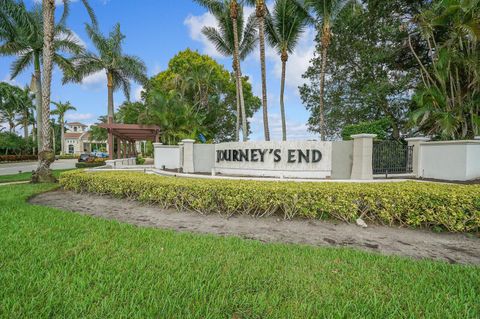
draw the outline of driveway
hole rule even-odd
[[[0,175],[7,175],[16,174],[20,171],[25,172],[30,172],[36,169],[37,165],[37,161],[33,161],[31,162],[26,162],[10,163],[0,164]],[[52,165],[52,169],[70,169],[75,168],[76,159],[63,159],[55,161]]]

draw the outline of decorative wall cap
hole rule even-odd
[[[351,135],[351,138],[355,139],[360,138],[372,138],[372,139],[377,137],[377,134],[354,134],[356,135]]]
[[[164,149],[171,148],[179,148],[179,146],[177,145],[164,145],[161,143],[153,143],[155,149],[156,148],[160,148]]]
[[[183,139],[182,142],[185,143],[195,143],[195,140],[191,139]]]
[[[411,137],[409,138],[405,138],[405,141],[410,142],[414,142],[418,141],[423,142],[430,141],[431,139],[432,138],[424,137]]]
[[[480,145],[480,140],[450,140],[446,141],[440,141],[426,142],[422,143],[421,142],[422,146],[437,145],[447,145],[451,144],[462,145]]]

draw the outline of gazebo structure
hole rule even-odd
[[[108,141],[109,159],[114,160],[114,137],[116,138],[117,148],[116,159],[132,157],[137,155],[135,144],[136,141],[149,141],[158,142],[160,127],[153,125],[123,124],[109,123],[103,123],[98,126],[108,130]]]

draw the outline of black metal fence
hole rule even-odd
[[[376,141],[373,145],[373,174],[404,174],[413,172],[413,167],[412,163],[413,157],[413,147],[401,142],[395,141]]]

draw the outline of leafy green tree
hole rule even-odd
[[[409,132],[407,125],[409,109],[413,106],[411,97],[420,80],[417,63],[408,46],[408,30],[412,27],[408,22],[428,1],[417,0],[406,3],[402,0],[383,1],[379,0],[367,0],[360,6],[347,6],[336,19],[335,34],[329,48],[329,61],[326,71],[327,77],[325,83],[325,102],[323,112],[325,119],[325,133],[328,138],[334,138],[340,135],[343,126],[388,118],[391,125],[391,138],[398,139]],[[311,64],[304,76],[309,81],[300,88],[300,94],[303,102],[311,113],[308,123],[311,131],[321,133],[320,120],[320,75],[318,71],[323,63],[321,54],[322,48],[321,37],[316,37],[318,54],[312,59]],[[426,53],[417,36],[412,38],[413,45],[421,54],[421,60],[425,59]]]
[[[268,15],[266,26],[267,38],[272,46],[276,49],[281,59],[282,65],[281,85],[280,96],[280,105],[282,125],[282,140],[286,142],[286,124],[284,100],[286,65],[289,56],[294,50],[307,24],[308,13],[293,0],[275,0],[274,7],[272,15]]]
[[[34,117],[33,117],[35,106],[34,108],[33,97],[28,86],[23,89],[18,88],[17,93],[16,101],[17,107],[17,111],[19,116],[18,120],[18,124],[22,126],[24,131],[24,140],[28,140],[29,136],[29,132],[28,127],[34,123]]]
[[[26,149],[26,144],[25,140],[13,132],[0,132],[0,149],[3,151],[4,155],[8,155],[12,153],[12,152],[16,155],[20,154],[20,153]]]
[[[429,9],[422,12],[414,17],[417,28],[409,36],[409,44],[420,68],[422,84],[416,92],[414,98],[417,107],[412,113],[412,119],[422,132],[444,139],[466,139],[471,138],[480,133],[480,12],[480,0],[444,0],[433,2]],[[428,49],[429,61],[422,61],[421,55],[412,43],[412,36],[420,35],[424,44]]]
[[[162,121],[157,122],[149,113],[153,109],[167,111],[166,108],[179,111],[179,119],[172,119],[171,126],[172,133],[176,126],[183,136],[199,138],[196,131],[203,134],[207,140],[216,141],[230,141],[235,140],[236,102],[237,98],[236,91],[236,76],[226,71],[224,67],[208,56],[188,49],[179,53],[169,61],[168,69],[154,76],[146,87],[145,97],[146,113],[140,119],[141,123],[157,124],[161,126],[163,131]],[[262,103],[252,92],[252,88],[247,77],[242,77],[242,84],[244,91],[246,118],[250,118]],[[170,133],[171,139],[165,143],[176,143],[179,138]],[[163,99],[168,106],[159,105]],[[168,111],[169,115],[175,116],[175,112]],[[191,127],[182,123],[193,123]]]
[[[0,55],[17,57],[11,66],[11,79],[17,78],[18,74],[25,72],[33,63],[34,69],[34,73],[32,77],[36,93],[36,107],[38,135],[37,138],[39,148],[41,147],[42,115],[42,78],[41,65],[43,50],[44,36],[42,10],[42,6],[36,5],[30,11],[25,7],[24,3],[11,0],[0,0]],[[52,55],[53,63],[57,65],[64,73],[71,69],[71,64],[64,54],[77,54],[83,50],[83,48],[71,31],[65,24],[65,19],[63,19],[53,27],[53,50]]]
[[[243,141],[248,140],[248,133],[244,99],[242,77],[240,61],[246,58],[247,55],[252,52],[255,47],[257,37],[255,20],[254,16],[249,17],[245,25],[244,21],[243,6],[239,5],[237,1],[233,0],[229,3],[219,0],[198,0],[197,2],[201,3],[209,8],[216,18],[219,25],[218,29],[211,27],[204,27],[202,31],[205,36],[213,43],[218,51],[225,56],[231,56],[233,59],[233,69],[236,76],[237,98],[236,140],[239,140],[240,116],[242,120]]]
[[[324,109],[324,101],[325,77],[327,64],[328,50],[332,40],[332,27],[336,22],[339,15],[348,3],[352,1],[349,0],[305,0],[306,7],[314,12],[314,21],[315,26],[318,31],[321,45],[321,59],[320,72],[319,95],[319,122],[321,139],[325,140],[327,135],[326,131]]]
[[[16,120],[17,115],[19,110],[17,101],[18,97],[18,92],[19,88],[4,82],[0,82],[0,122],[7,122],[9,126],[9,132],[14,133],[17,125]]]
[[[65,121],[65,114],[69,111],[76,111],[76,108],[68,101],[64,103],[60,102],[62,101],[56,102],[52,101],[52,104],[55,105],[56,109],[51,112],[52,115],[57,115],[60,127],[59,129],[60,133],[60,154],[63,155],[65,150],[64,143]]]
[[[71,81],[80,82],[86,77],[94,73],[101,71],[105,71],[107,76],[108,100],[108,121],[113,123],[114,115],[114,106],[113,95],[114,91],[122,88],[125,95],[129,100],[130,96],[130,80],[133,80],[141,84],[145,84],[147,80],[146,75],[146,67],[143,61],[139,58],[135,56],[127,55],[122,52],[122,46],[125,36],[121,33],[119,24],[116,24],[113,30],[108,37],[103,36],[97,28],[87,25],[86,30],[89,36],[97,50],[98,54],[87,52],[82,53],[74,57],[75,71],[71,74],[64,77],[63,82],[66,83]]]
[[[117,113],[115,117],[116,121],[120,123],[127,124],[138,124],[140,115],[144,113],[146,109],[144,103],[138,101],[134,102],[125,101],[118,109]]]

